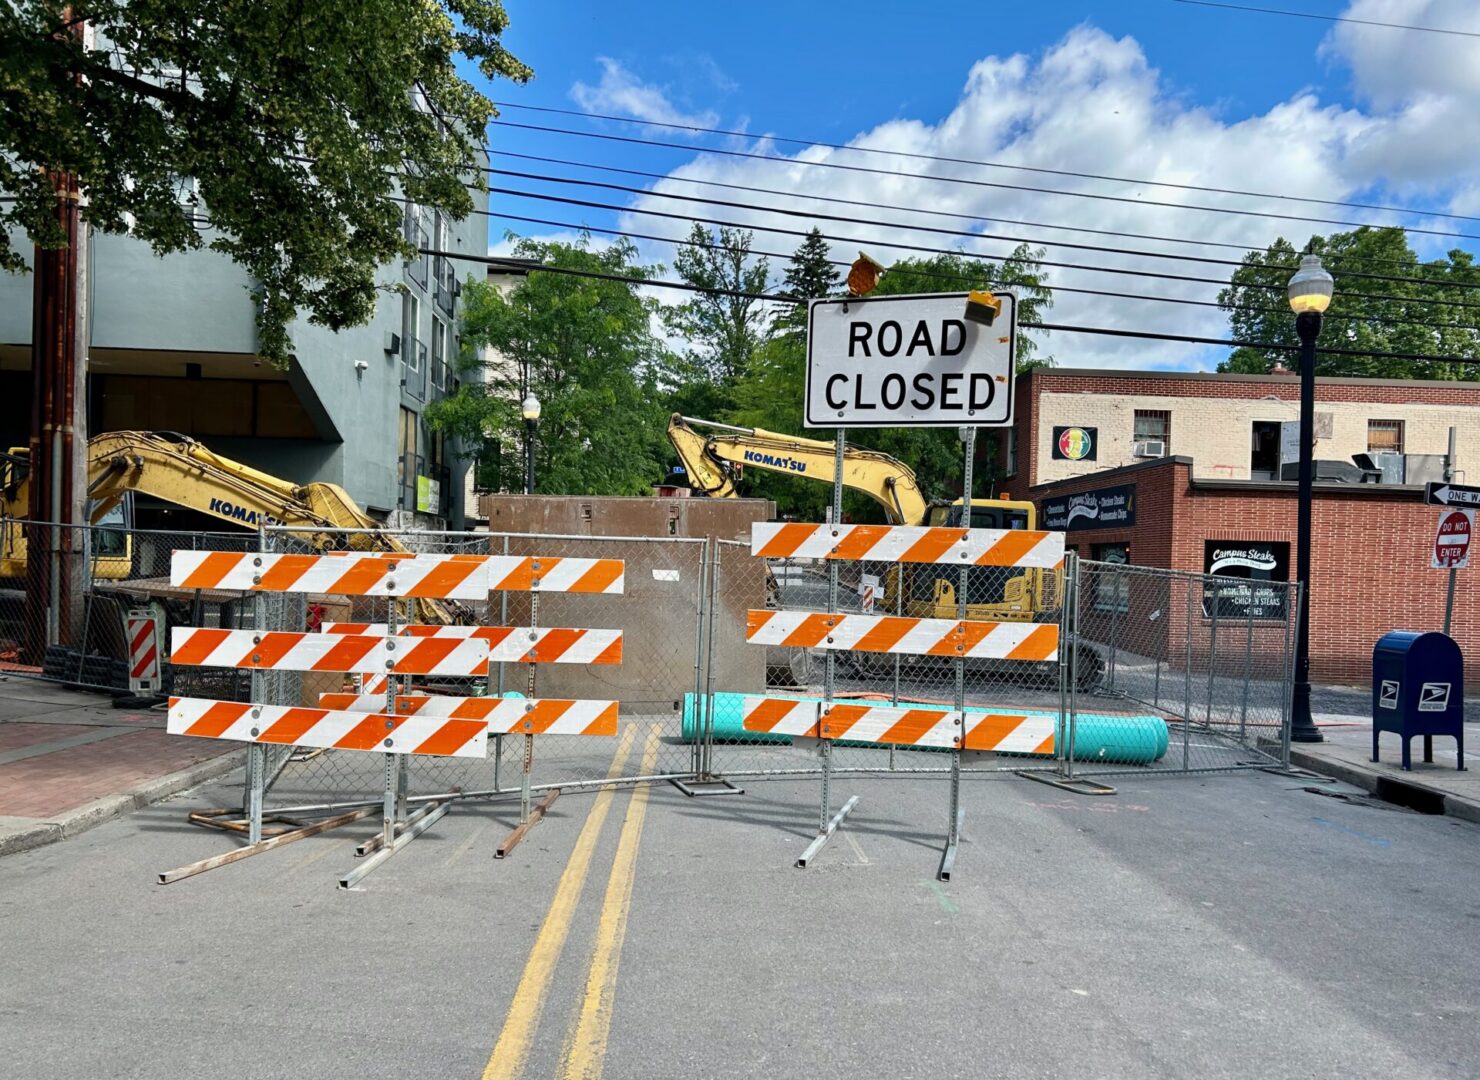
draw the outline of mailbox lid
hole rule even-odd
[[[1406,715],[1417,713],[1463,715],[1463,663],[1461,650],[1452,638],[1437,632],[1391,631],[1378,640],[1373,653],[1373,709],[1395,710]]]

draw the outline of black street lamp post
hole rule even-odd
[[[1314,457],[1316,342],[1322,326],[1323,313],[1329,306],[1334,289],[1333,278],[1322,266],[1318,256],[1306,254],[1288,286],[1289,303],[1296,314],[1296,330],[1301,343],[1300,365],[1301,383],[1300,406],[1296,576],[1299,592],[1295,647],[1295,665],[1290,739],[1296,742],[1321,742],[1324,738],[1313,722],[1311,704],[1309,637]]]
[[[526,478],[525,492],[528,496],[535,492],[535,454],[534,450],[537,424],[541,411],[540,402],[531,390],[524,399],[521,405],[521,410],[525,423]]]

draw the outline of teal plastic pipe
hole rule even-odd
[[[1155,715],[1114,715],[1079,712],[1075,723],[1074,757],[1076,761],[1145,765],[1160,760],[1167,751],[1171,737],[1165,721]],[[716,741],[787,744],[792,742],[790,736],[745,731],[743,727],[742,711],[744,694],[729,692],[715,693],[714,737]],[[683,703],[682,738],[691,742],[696,738],[703,715],[702,697],[697,710],[694,694],[686,694]],[[1054,710],[968,706],[966,712],[1029,716],[1057,716]],[[820,701],[815,697],[769,694],[768,697],[801,701]],[[837,745],[868,746],[876,744],[840,740]],[[1021,754],[1026,757],[1047,755]]]

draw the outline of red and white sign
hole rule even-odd
[[[1435,568],[1454,569],[1467,567],[1471,541],[1474,530],[1475,511],[1469,510],[1451,510],[1441,512],[1434,544],[1431,566]]]
[[[155,690],[159,684],[160,668],[156,637],[156,620],[146,612],[131,610],[126,619],[126,628],[130,646],[130,689],[136,693]]]

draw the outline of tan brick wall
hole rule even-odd
[[[1195,477],[1249,480],[1253,422],[1298,420],[1298,399],[1205,398],[1151,394],[1045,393],[1039,396],[1034,452],[1034,484],[1054,482],[1135,463],[1131,453],[1136,410],[1165,410],[1171,414],[1168,454],[1193,457]],[[1404,423],[1403,448],[1407,454],[1445,454],[1448,426],[1457,426],[1457,464],[1462,473],[1468,468],[1472,482],[1480,477],[1480,409],[1469,405],[1383,402],[1317,401],[1317,413],[1331,413],[1332,437],[1316,442],[1317,459],[1350,461],[1353,454],[1367,451],[1367,424],[1370,419],[1400,420]],[[1052,459],[1053,426],[1074,425],[1098,428],[1098,460],[1077,462]]]

